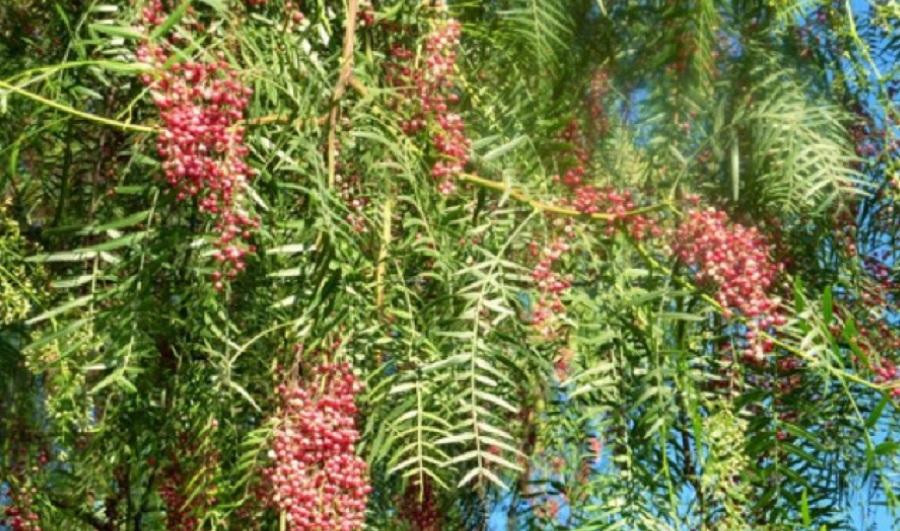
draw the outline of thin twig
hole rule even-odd
[[[302,118],[297,118],[292,121],[290,115],[286,114],[271,114],[253,118],[247,118],[239,122],[238,125],[249,126],[257,126],[273,124],[290,124],[296,126],[300,126],[304,121]],[[316,118],[315,123],[321,126],[328,123],[329,115],[324,115]]]
[[[586,214],[575,209],[542,202],[532,198],[525,192],[504,183],[487,179],[471,174],[461,174],[458,178],[463,181],[471,183],[486,188],[502,192],[508,196],[528,204],[537,210],[570,217],[583,217],[597,220],[612,221],[626,217],[672,208],[671,203],[662,203],[632,210],[619,215],[600,213]]]
[[[83,119],[125,130],[149,133],[155,133],[159,132],[158,128],[118,121],[82,111],[47,98],[2,81],[0,81],[0,88],[18,94],[52,108]]]
[[[390,244],[392,233],[392,198],[388,197],[383,206],[382,225],[382,240],[376,267],[376,308],[381,309],[384,302],[384,279],[386,264],[388,256],[388,248]]]
[[[329,185],[333,185],[336,171],[337,125],[339,113],[339,105],[352,76],[353,58],[353,53],[355,45],[355,33],[357,21],[358,0],[348,0],[347,14],[341,59],[341,68],[338,79],[332,94],[327,143],[327,156]]]

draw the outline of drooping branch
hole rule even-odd
[[[119,121],[82,111],[39,95],[3,81],[0,81],[0,89],[6,90],[20,95],[46,106],[82,119],[124,130],[148,133],[158,133],[159,129],[153,127]]]
[[[616,215],[604,213],[584,213],[572,208],[542,202],[531,197],[526,192],[507,184],[487,179],[471,174],[461,174],[458,179],[485,188],[498,191],[517,200],[528,204],[538,211],[570,217],[580,217],[588,219],[607,221],[612,221],[626,217],[640,215],[651,212],[663,210],[673,210],[674,206],[669,201],[631,210],[620,215]]]

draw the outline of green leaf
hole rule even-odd
[[[178,23],[185,14],[192,3],[192,0],[183,0],[168,16],[161,24],[154,29],[149,38],[150,41],[157,41],[162,36],[166,34],[174,25]]]
[[[812,520],[810,515],[808,497],[808,491],[805,487],[802,492],[801,499],[801,513],[803,525],[808,527],[812,524]]]
[[[732,201],[738,201],[740,192],[740,159],[738,142],[736,137],[732,139],[730,153],[730,165],[731,185]]]
[[[872,429],[878,422],[886,406],[892,401],[889,393],[886,393],[870,413],[865,422],[866,429]]]
[[[107,34],[112,36],[135,40],[141,40],[145,38],[144,34],[136,28],[132,27],[102,24],[90,24],[89,27],[93,30],[99,33]]]
[[[71,310],[76,309],[89,303],[93,299],[93,295],[89,294],[69,301],[52,309],[46,311],[26,321],[26,325],[33,325],[52,318]]]
[[[489,162],[502,156],[508,152],[511,151],[524,143],[528,141],[529,137],[526,135],[520,135],[512,140],[485,153],[481,158],[484,162]]]

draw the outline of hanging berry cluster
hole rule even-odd
[[[609,186],[601,189],[584,181],[591,154],[586,146],[587,140],[582,133],[577,121],[571,120],[559,137],[572,146],[574,161],[562,175],[553,178],[567,187],[572,196],[564,202],[572,205],[575,209],[584,214],[604,213],[610,216],[605,232],[607,236],[612,236],[618,228],[625,228],[635,239],[642,239],[648,236],[659,237],[662,231],[652,220],[643,215],[630,212],[636,207],[632,193],[626,190],[618,191]]]
[[[30,458],[25,446],[18,445],[23,438],[26,442],[29,438],[23,423],[14,421],[7,448],[7,452],[4,458],[7,476],[0,480],[0,501],[5,501],[5,507],[0,506],[0,528],[7,528],[13,531],[41,531],[40,518],[33,508],[35,499],[39,492],[37,486],[50,460],[50,452],[46,449],[41,450],[34,461]],[[18,424],[22,429],[17,432],[15,428]]]
[[[745,333],[747,345],[743,352],[745,361],[761,362],[772,349],[771,341],[760,341],[757,335],[759,331],[783,325],[785,320],[779,309],[779,298],[768,295],[782,269],[781,265],[770,260],[771,250],[765,237],[754,227],[748,228],[736,223],[730,223],[726,213],[712,208],[690,211],[675,233],[672,246],[677,259],[692,270],[699,284],[715,290],[715,298],[724,309],[725,318],[730,317],[735,310],[747,320],[748,328]]]
[[[361,193],[362,185],[362,180],[359,174],[355,173],[347,177],[338,174],[335,179],[338,188],[338,192],[349,212],[345,218],[347,222],[356,233],[364,233],[368,231],[367,221],[365,215],[365,209],[369,202],[369,198]]]
[[[550,322],[552,317],[565,313],[565,307],[561,300],[561,294],[571,286],[571,280],[553,270],[553,267],[569,249],[569,245],[563,237],[559,237],[543,249],[538,262],[533,269],[531,275],[539,294],[539,298],[534,305],[531,317],[532,324],[538,327],[546,335],[550,335]],[[532,245],[532,252],[537,253],[537,245]]]
[[[167,530],[190,531],[197,529],[200,523],[195,514],[201,514],[207,508],[216,503],[215,493],[217,488],[211,483],[214,478],[211,473],[219,467],[219,452],[213,449],[203,448],[191,437],[189,432],[184,432],[178,436],[178,455],[173,455],[170,463],[162,469],[162,477],[159,492],[166,508]],[[212,428],[217,427],[217,422],[213,421]]]
[[[879,363],[873,364],[872,369],[875,374],[874,383],[879,384],[891,384],[900,379],[900,371],[894,363],[885,359]],[[892,398],[900,398],[900,387],[894,387],[891,391]]]
[[[300,27],[306,19],[305,15],[300,9],[299,5],[290,0],[286,0],[283,7],[285,15],[288,19],[292,27]]]
[[[441,516],[432,484],[426,476],[423,486],[416,481],[409,483],[399,503],[399,513],[405,521],[409,522],[413,531],[436,531],[441,529]]]
[[[634,239],[642,239],[649,236],[658,237],[663,233],[655,221],[643,215],[632,213],[636,206],[632,194],[627,191],[618,191],[610,187],[601,189],[584,181],[590,160],[589,143],[583,134],[577,121],[571,120],[560,135],[560,139],[570,145],[571,149],[559,162],[565,169],[561,175],[554,176],[553,180],[565,186],[570,195],[561,201],[563,205],[572,205],[578,212],[589,215],[602,213],[610,217],[604,231],[608,237],[620,229],[627,230]],[[552,270],[553,266],[569,248],[566,239],[572,236],[572,225],[555,219],[556,224],[564,226],[564,235],[555,239],[541,251],[534,242],[531,246],[532,256],[540,257],[532,272],[532,278],[540,295],[532,314],[532,323],[540,328],[544,335],[549,335],[552,331],[548,323],[552,316],[562,314],[565,310],[560,296],[570,285],[570,281]]]
[[[182,489],[187,482],[177,464],[173,464],[163,471],[163,477],[159,489],[159,493],[166,508],[166,529],[190,531],[198,528],[198,521],[190,507],[186,507],[187,501],[187,496],[183,494]]]
[[[470,142],[465,133],[465,125],[461,114],[451,112],[451,107],[459,102],[454,72],[457,60],[457,51],[461,34],[461,25],[456,19],[449,19],[439,24],[426,38],[424,68],[418,69],[413,67],[414,52],[400,45],[393,46],[390,51],[392,59],[385,64],[385,83],[398,89],[401,98],[397,103],[407,117],[402,126],[404,132],[411,136],[431,125],[431,143],[437,152],[438,158],[432,166],[431,175],[438,183],[439,190],[445,194],[453,193],[456,188],[455,178],[462,172],[469,159]],[[414,92],[415,98],[411,97],[410,91]]]
[[[393,88],[399,96],[388,103],[399,115],[404,117],[401,127],[405,135],[413,135],[425,128],[425,117],[414,96],[417,87],[423,83],[421,70],[413,67],[414,54],[412,50],[400,44],[393,44],[389,51],[390,59],[383,63],[385,84]]]
[[[8,492],[10,499],[10,503],[4,510],[3,518],[0,518],[0,526],[7,526],[12,531],[41,531],[42,528],[39,523],[39,517],[31,508],[33,496],[37,493],[33,487],[29,489],[17,490]]]
[[[465,134],[463,118],[459,114],[450,112],[450,105],[458,103],[459,99],[454,80],[454,73],[461,30],[461,24],[456,19],[449,19],[438,27],[428,36],[425,46],[425,71],[421,82],[417,88],[422,111],[437,123],[439,130],[432,135],[432,143],[438,152],[440,159],[433,164],[431,172],[432,177],[438,181],[439,190],[446,195],[455,191],[454,177],[461,173],[468,160],[470,143]]]
[[[239,81],[237,74],[221,55],[216,61],[206,62],[189,61],[165,67],[172,56],[171,43],[147,43],[140,47],[137,54],[140,61],[155,67],[156,74],[142,75],[142,80],[149,88],[164,126],[157,139],[157,149],[167,181],[179,200],[196,198],[199,211],[213,217],[217,234],[214,257],[220,266],[213,276],[217,290],[222,288],[223,275],[233,279],[245,266],[245,256],[256,249],[248,243],[259,222],[246,209],[245,189],[254,172],[245,161],[249,151],[245,144],[245,130],[241,124],[251,91]],[[150,28],[166,19],[165,6],[161,0],[154,0],[143,10],[143,21]]]
[[[305,15],[300,9],[299,2],[295,2],[291,0],[285,0],[283,5],[282,10],[286,23],[286,29],[295,29],[301,26],[306,19]],[[251,8],[262,8],[269,5],[269,0],[245,0],[246,5]]]
[[[278,510],[285,512],[291,529],[302,530],[350,530],[363,528],[368,495],[372,491],[368,481],[366,463],[354,454],[354,446],[359,436],[355,423],[356,407],[353,399],[361,387],[347,364],[334,364],[326,363],[317,367],[315,378],[306,384],[280,384],[277,389],[281,402],[280,419],[269,454],[274,463],[265,473],[274,490],[273,503]]]
[[[604,101],[610,90],[610,74],[606,68],[600,68],[592,74],[591,79],[586,96],[586,104],[589,115],[591,119],[590,125],[594,135],[604,135],[608,133],[610,125],[606,107]]]

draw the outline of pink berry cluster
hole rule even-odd
[[[197,529],[200,523],[196,515],[202,513],[204,509],[216,504],[215,486],[208,484],[212,477],[211,472],[217,469],[219,462],[219,453],[214,450],[200,450],[196,441],[189,432],[182,432],[178,438],[178,453],[183,457],[174,456],[169,464],[163,468],[159,492],[166,508],[167,530],[191,531]],[[217,422],[213,421],[213,428],[218,426]]]
[[[561,347],[558,351],[553,363],[554,370],[557,380],[561,382],[566,380],[568,377],[572,362],[575,357],[575,351],[567,347]]]
[[[41,531],[40,518],[33,508],[34,500],[38,493],[38,489],[35,484],[50,461],[50,451],[45,448],[39,451],[34,460],[29,456],[25,446],[19,446],[20,442],[28,443],[31,438],[27,435],[28,431],[24,429],[18,435],[14,427],[11,433],[9,451],[5,457],[8,475],[0,480],[0,500],[4,493],[4,483],[6,487],[6,507],[0,506],[0,529],[4,526],[12,531]],[[25,426],[24,422],[15,420],[13,426]]]
[[[572,204],[578,211],[587,214],[604,213],[612,217],[604,230],[607,236],[612,236],[618,227],[623,227],[636,239],[643,239],[648,236],[658,237],[663,233],[657,224],[644,215],[630,213],[636,206],[632,194],[628,191],[618,191],[610,187],[599,189],[591,185],[580,185],[573,189],[573,195]]]
[[[561,134],[561,139],[572,145],[572,153],[574,160],[562,175],[553,178],[567,187],[572,195],[566,202],[580,212],[588,215],[602,213],[612,216],[605,230],[607,236],[612,236],[618,228],[623,227],[636,239],[642,239],[648,236],[659,237],[662,231],[652,220],[643,215],[630,213],[636,207],[633,195],[628,191],[617,191],[611,187],[599,188],[584,181],[591,154],[586,147],[587,142],[577,121],[571,120]]]
[[[354,173],[348,177],[337,175],[336,180],[340,196],[343,201],[350,212],[346,215],[346,220],[353,230],[358,233],[364,233],[368,231],[368,227],[364,211],[369,202],[369,198],[358,193],[361,187],[362,180],[360,176]]]
[[[197,529],[199,521],[185,505],[188,498],[182,491],[186,481],[177,465],[173,465],[165,468],[163,478],[159,488],[159,493],[166,508],[166,529],[189,531]]]
[[[157,67],[157,75],[145,74],[141,80],[150,87],[153,99],[163,123],[163,130],[157,138],[157,151],[162,160],[166,179],[179,200],[196,197],[199,210],[213,218],[218,235],[214,257],[221,268],[212,275],[217,289],[222,289],[223,272],[229,279],[245,268],[245,257],[256,250],[248,241],[260,222],[245,209],[245,187],[254,173],[245,160],[249,152],[244,140],[245,130],[241,124],[251,91],[240,82],[236,73],[222,57],[212,62],[183,62],[164,68],[171,57],[168,43],[157,45],[146,43],[140,47],[137,54],[140,61]],[[162,1],[155,0],[143,11],[144,20],[150,26],[165,18]]]
[[[875,376],[873,381],[878,384],[882,384],[891,383],[897,380],[900,380],[900,371],[896,365],[889,360],[883,360],[879,363],[873,364],[872,368]],[[891,391],[891,396],[894,398],[900,398],[900,387],[894,387]]]
[[[371,1],[367,0],[361,0],[359,6],[359,25],[362,27],[371,27],[375,25],[376,21],[376,13]]]
[[[0,520],[0,525],[7,526],[12,531],[42,531],[38,515],[31,509],[32,499],[36,491],[33,487],[30,489],[25,489],[13,491],[12,490],[8,493],[11,503],[6,507]]]
[[[772,351],[772,341],[759,341],[757,335],[759,331],[783,325],[786,320],[779,310],[779,299],[769,295],[782,269],[781,265],[770,260],[771,248],[766,239],[755,227],[749,228],[730,222],[725,212],[711,208],[690,211],[675,232],[672,244],[674,253],[680,262],[692,269],[698,282],[715,290],[715,299],[724,308],[726,318],[736,309],[748,322],[748,329],[745,334],[748,345],[744,352],[744,360],[759,362],[764,361],[764,353]]]
[[[589,116],[591,117],[591,127],[596,134],[603,135],[609,131],[610,126],[606,107],[604,101],[610,90],[610,76],[608,71],[604,68],[600,68],[593,73],[586,96],[586,102]]]
[[[408,135],[413,135],[425,128],[425,116],[418,104],[417,100],[413,98],[416,88],[424,83],[422,79],[423,73],[420,69],[413,68],[414,54],[412,50],[400,44],[393,44],[389,51],[390,60],[383,62],[385,84],[395,89],[399,97],[393,100],[390,104],[395,111],[405,118],[401,125],[403,132]]]
[[[306,18],[303,12],[299,7],[299,6],[290,0],[286,0],[283,7],[284,11],[292,25],[297,26],[302,24]]]
[[[274,463],[264,472],[273,488],[273,503],[278,510],[286,512],[291,529],[304,530],[353,530],[363,528],[368,495],[372,491],[368,481],[366,463],[354,453],[354,446],[360,435],[355,426],[356,407],[353,399],[361,387],[348,365],[326,363],[317,367],[315,378],[305,385],[293,384],[280,384],[277,389],[281,402],[280,416],[269,455]]]
[[[148,0],[141,12],[141,21],[151,28],[162,24],[167,18],[168,3],[163,0]]]
[[[873,317],[870,311],[874,305],[861,296],[854,302],[865,310],[856,314],[851,313],[847,301],[835,302],[833,308],[836,321],[830,327],[830,332],[835,339],[843,342],[844,334],[844,327],[842,323],[852,319],[856,324],[857,334],[849,340],[853,343],[868,356],[869,361],[867,365],[863,365],[859,357],[854,354],[851,358],[852,363],[861,373],[867,369],[873,376],[873,382],[880,384],[889,383],[900,379],[900,371],[895,362],[885,357],[887,353],[900,351],[900,334],[882,318]],[[900,397],[900,388],[891,389],[892,397]]]
[[[439,190],[446,195],[455,191],[454,177],[462,172],[465,165],[468,161],[470,142],[464,131],[465,124],[460,114],[450,112],[450,105],[457,103],[459,99],[454,80],[454,70],[457,58],[457,50],[461,34],[461,24],[454,19],[448,19],[427,37],[425,48],[426,54],[423,81],[417,88],[422,110],[438,124],[440,130],[432,135],[432,143],[439,153],[440,160],[434,163],[431,174],[439,183]]]
[[[562,175],[554,177],[554,180],[559,181],[571,190],[574,190],[583,185],[587,167],[590,161],[591,154],[587,147],[587,141],[582,132],[579,123],[574,119],[569,121],[567,125],[559,135],[559,139],[569,144],[571,148],[571,157],[566,157],[570,160],[563,160],[562,163],[569,166]]]
[[[636,206],[632,194],[627,191],[618,191],[610,187],[601,189],[584,181],[590,159],[588,144],[577,121],[571,120],[559,137],[571,146],[571,151],[559,163],[567,169],[553,179],[565,186],[571,195],[562,202],[587,215],[603,213],[611,217],[604,231],[610,236],[618,229],[625,228],[635,239],[642,239],[648,236],[658,237],[662,235],[662,231],[655,221],[645,216],[631,212]],[[532,314],[532,323],[542,327],[542,332],[547,336],[551,331],[547,323],[551,316],[563,313],[565,309],[559,295],[570,286],[570,281],[554,272],[552,267],[569,248],[565,238],[557,238],[541,251],[535,242],[531,244],[532,255],[541,257],[532,272],[532,278],[541,295]],[[571,225],[565,225],[565,237],[571,236]]]
[[[449,19],[438,26],[426,39],[424,67],[421,71],[412,67],[413,53],[405,47],[397,45],[391,48],[390,54],[393,60],[385,65],[385,82],[400,89],[401,103],[409,114],[402,126],[405,134],[413,135],[433,123],[433,131],[430,142],[437,152],[439,158],[432,166],[431,175],[437,181],[440,192],[449,195],[457,189],[454,178],[462,172],[469,159],[470,142],[465,133],[465,124],[461,114],[451,112],[451,106],[457,104],[460,98],[456,87],[454,71],[457,59],[457,50],[461,34],[461,25],[456,19]],[[415,99],[410,99],[409,91],[414,91]]]
[[[553,241],[543,250],[537,263],[532,271],[531,276],[539,293],[539,297],[532,310],[532,324],[542,328],[545,334],[549,334],[549,320],[555,315],[559,315],[565,312],[565,307],[560,297],[571,285],[570,279],[554,271],[553,267],[569,249],[569,245],[564,238],[560,237]],[[537,253],[537,245],[532,245],[532,252]]]
[[[413,531],[437,531],[441,529],[441,514],[437,502],[437,498],[430,480],[426,477],[424,485],[420,486],[417,481],[410,482],[401,498],[398,509],[402,519],[409,523]]]

